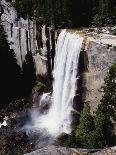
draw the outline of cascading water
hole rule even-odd
[[[61,134],[61,133],[65,133],[69,134],[71,131],[71,120],[72,122],[71,115],[71,111],[73,103],[73,99],[75,95],[76,87],[77,83],[76,82],[76,78],[78,71],[78,64],[80,52],[82,45],[83,41],[83,37],[81,37],[78,35],[74,33],[67,32],[66,30],[63,30],[59,36],[58,39],[56,47],[56,52],[54,68],[53,75],[54,79],[53,86],[53,93],[51,102],[52,102],[50,109],[44,114],[43,115],[35,116],[33,119],[33,123],[35,128],[44,129],[46,129],[50,135],[55,136],[57,136]],[[46,99],[46,95],[45,94],[43,98],[40,99]]]

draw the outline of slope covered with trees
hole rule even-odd
[[[101,26],[109,24],[116,24],[116,18],[115,20],[116,14],[116,1],[114,0],[82,0],[78,1],[72,0],[73,1],[67,0],[55,0],[57,1],[51,0],[15,0],[14,6],[15,6],[19,14],[19,16],[21,16],[25,18],[29,17],[30,18],[34,18],[43,20],[45,23],[46,24],[52,25],[56,27],[70,27],[85,26],[89,26],[93,24],[97,26]]]

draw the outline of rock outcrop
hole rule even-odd
[[[25,56],[27,53],[28,52],[32,52],[32,53],[34,57],[36,69],[36,74],[39,75],[51,74],[51,73],[53,66],[55,51],[55,42],[56,44],[55,38],[55,34],[54,30],[45,26],[44,26],[37,21],[33,20],[27,19],[26,20],[18,16],[17,12],[13,6],[12,7],[12,3],[5,0],[1,0],[0,3],[0,18],[1,24],[2,24],[7,35],[8,42],[10,43],[10,48],[13,49],[16,55],[17,61],[20,66],[22,66],[23,61],[25,60]]]
[[[12,6],[10,2],[6,2],[6,0],[1,0],[2,15],[1,16],[1,22],[6,32],[11,49],[14,49],[18,62],[19,65],[21,66],[23,62],[28,51],[30,51],[34,54],[36,50],[37,46],[36,37],[36,25],[34,21],[28,20],[30,19],[24,20],[23,18],[19,18],[16,11],[13,6]]]
[[[83,84],[82,84],[84,89],[83,102],[89,103],[91,107],[92,111],[95,111],[98,105],[99,104],[103,94],[102,89],[103,84],[104,86],[104,80],[106,76],[110,66],[115,62],[116,62],[116,52],[114,48],[107,48],[107,45],[103,44],[97,43],[94,41],[90,41],[88,45],[87,49],[84,54],[86,59],[84,59],[85,63],[86,72],[85,70],[83,73]]]
[[[115,155],[116,153],[116,147],[108,148],[102,149],[104,150],[90,149],[83,149],[69,148],[51,145],[52,146],[48,146],[37,150],[31,153],[25,154],[28,155]]]
[[[28,155],[74,155],[72,154],[77,155],[84,155],[85,154],[86,155],[90,152],[92,151],[88,150],[87,152],[86,148],[84,151],[84,149],[80,149],[70,148],[63,147],[51,145],[49,146],[47,146],[37,150],[31,153],[27,154]]]

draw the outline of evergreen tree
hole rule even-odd
[[[34,63],[32,53],[30,52],[28,52],[25,57],[25,60],[23,64],[23,68],[22,75],[23,81],[22,90],[23,94],[21,95],[25,95],[24,96],[29,94],[30,92],[31,94],[31,91],[35,84],[36,78],[36,73],[34,72],[36,72]]]
[[[67,0],[55,0],[57,1],[51,0],[15,0],[14,6],[15,6],[20,16],[21,16],[24,18],[30,17],[28,18],[36,17],[36,19],[40,19],[41,18],[44,22],[44,24],[52,25],[57,28],[59,27],[62,28],[71,26],[75,27],[80,26],[89,26],[93,23],[92,22],[98,26],[102,26],[105,24],[116,24],[116,18],[115,20],[116,14],[116,1],[114,0],[82,0],[78,1],[72,0],[73,1]]]
[[[105,79],[105,84],[103,88],[104,92],[104,94],[102,98],[101,103],[105,105],[104,106],[106,107],[107,114],[108,112],[116,122],[116,112],[115,114],[116,106],[116,63],[114,63],[111,67],[106,78]]]
[[[116,138],[114,133],[114,129],[113,122],[111,121],[114,120],[115,122],[116,118],[116,112],[115,114],[116,105],[116,63],[114,64],[113,64],[109,70],[107,77],[105,79],[105,84],[103,88],[104,92],[104,94],[102,98],[101,103],[98,107],[96,114],[95,121],[96,130],[95,133],[96,137],[96,141],[99,147],[102,147],[108,145],[108,146],[112,146],[116,144]],[[112,118],[112,120],[111,119]]]
[[[105,25],[108,24],[115,24],[116,22],[116,18],[115,20],[116,14],[116,1],[114,0],[100,0],[95,2],[99,5],[96,6],[96,13],[94,19],[94,23],[98,26],[104,26],[105,23]]]
[[[35,71],[34,61],[33,60],[32,53],[28,52],[25,58],[25,60],[23,64],[23,69],[21,69],[19,65],[17,63],[16,57],[14,52],[11,48],[10,50],[10,46],[6,38],[8,38],[7,37],[2,26],[0,24],[0,69],[1,73],[0,80],[1,91],[0,95],[1,101],[0,108],[4,108],[11,102],[21,97],[25,97],[25,94],[27,97],[31,91],[35,83],[36,78]]]
[[[72,5],[71,9],[71,13],[70,13],[71,15],[73,26],[89,26],[91,24],[93,12],[92,14],[93,2],[93,0],[82,0],[78,1],[72,0],[72,4],[71,7]]]
[[[87,105],[86,104],[81,114],[79,127],[77,127],[76,134],[77,141],[78,140],[80,140],[81,146],[81,147],[90,148],[102,148],[106,146],[111,146],[116,145],[116,137],[114,133],[114,127],[111,117],[115,120],[114,121],[116,120],[116,115],[115,111],[116,107],[116,63],[111,66],[111,67],[106,78],[105,79],[105,84],[103,88],[104,92],[104,94],[101,101],[101,104],[99,105],[94,117],[94,119],[91,115],[90,111],[90,107]]]
[[[8,42],[6,38],[6,35],[2,26],[0,24],[0,73],[1,71],[0,82],[1,91],[0,95],[1,101],[0,108],[7,106],[7,105],[10,101],[14,99],[19,95],[20,89],[20,85],[21,73],[21,69],[17,63],[14,51],[10,49],[9,43]]]
[[[77,140],[80,141],[81,147],[88,148],[93,148],[94,146],[94,139],[93,135],[94,127],[94,118],[91,116],[90,109],[89,105],[86,104],[84,107],[80,117],[80,122],[79,126],[78,126],[76,131],[76,135],[75,135]]]
[[[103,104],[99,105],[99,106],[96,113],[95,120],[95,128],[94,135],[95,139],[96,147],[101,148],[105,147],[106,146],[111,146],[115,145],[115,140],[114,127],[110,119],[110,115],[107,111],[107,108],[105,104]]]
[[[29,18],[31,18],[34,14],[35,7],[36,7],[34,2],[36,1],[30,0],[16,0],[14,4],[15,8],[17,9],[18,15],[24,18],[24,19]]]

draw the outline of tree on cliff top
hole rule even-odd
[[[96,4],[97,4],[95,9],[96,11],[95,15],[93,19],[94,19],[93,21],[96,25],[97,26],[104,26],[104,24],[108,25],[109,24],[116,24],[116,17],[115,19],[116,15],[116,0],[96,0]]]
[[[92,25],[92,21],[97,26],[102,26],[110,24],[116,24],[116,0],[76,0],[78,1],[74,0],[70,1],[71,0],[55,0],[57,1],[51,0],[15,0],[15,1],[14,5],[18,12],[18,14],[24,18],[28,18],[27,17],[31,18],[35,16],[37,20],[38,19],[41,17],[45,23],[43,24],[49,24],[50,26],[52,25],[55,27],[65,28],[69,26],[77,27],[78,26],[88,26]]]

